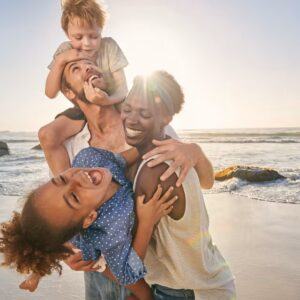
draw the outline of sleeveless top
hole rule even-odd
[[[175,220],[168,216],[163,217],[158,224],[153,233],[144,262],[148,272],[145,278],[148,284],[157,284],[175,289],[189,289],[194,290],[195,295],[195,299],[201,299],[201,291],[205,290],[221,288],[234,279],[229,267],[219,251],[213,243],[208,230],[209,224],[208,216],[198,177],[196,171],[192,168],[189,172],[182,186],[184,191],[186,200],[184,216],[180,220]],[[142,162],[138,169],[134,182],[133,188],[135,192],[137,179],[141,170],[145,163],[154,158],[151,158]],[[165,162],[170,165],[171,161]],[[176,171],[177,177],[180,172]]]

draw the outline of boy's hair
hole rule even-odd
[[[67,34],[68,30],[68,24],[72,18],[77,17],[84,23],[82,24],[87,24],[91,26],[95,24],[101,28],[103,28],[105,21],[106,17],[106,13],[103,7],[98,4],[95,0],[63,0],[62,3],[62,8],[63,10],[61,20],[61,25],[63,29]]]
[[[136,76],[134,80],[133,85],[127,97],[127,98],[134,97],[141,97],[146,98],[151,105],[155,105],[161,103],[165,108],[168,115],[172,116],[180,112],[184,103],[184,94],[181,87],[174,77],[169,73],[162,70],[153,72],[150,76],[145,77],[143,76]]]
[[[4,260],[1,265],[6,266],[15,267],[18,273],[27,274],[33,272],[42,276],[51,274],[55,269],[60,275],[62,268],[60,261],[65,259],[74,252],[70,249],[63,245],[82,229],[82,222],[79,224],[71,224],[65,228],[55,228],[46,222],[44,218],[40,214],[36,206],[35,201],[36,190],[27,197],[25,204],[21,213],[14,212],[10,221],[1,224],[0,230],[1,234],[0,241],[0,253],[3,253]]]

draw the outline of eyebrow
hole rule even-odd
[[[51,182],[56,186],[58,186],[58,184],[55,179],[56,178],[51,178]]]
[[[69,64],[68,69],[69,70],[72,72],[71,68],[78,63],[76,62],[71,62],[73,63]]]

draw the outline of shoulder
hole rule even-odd
[[[89,146],[90,133],[87,124],[85,124],[85,125],[81,131],[75,135],[71,137],[64,142],[64,146],[65,146],[69,156],[71,163],[78,152],[84,148],[85,148]]]
[[[115,51],[121,48],[119,46],[117,43],[113,38],[109,37],[105,37],[101,39],[101,43],[100,48],[103,50],[100,50],[108,53],[112,53],[110,52]]]
[[[108,46],[113,46],[118,45],[116,41],[111,37],[103,37],[101,40],[101,44],[110,47]]]
[[[185,208],[185,194],[182,186],[180,187],[176,187],[176,183],[178,178],[175,173],[171,175],[168,179],[162,182],[159,177],[168,169],[169,165],[165,162],[153,167],[148,167],[147,164],[144,164],[139,173],[136,183],[136,194],[139,195],[145,194],[146,200],[150,200],[157,188],[158,184],[161,184],[164,194],[171,186],[175,188],[174,189],[172,196],[177,196],[178,200],[175,202],[173,211],[169,215],[174,219],[179,219],[183,216]]]
[[[55,56],[60,54],[68,50],[72,49],[71,43],[67,41],[66,41],[62,43],[61,43],[56,50],[54,56],[55,54]]]

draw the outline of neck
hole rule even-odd
[[[81,101],[78,104],[83,112],[87,120],[89,128],[90,131],[94,133],[102,133],[106,131],[110,128],[113,127],[120,122],[120,115],[116,110],[114,106],[105,106],[101,107],[96,105],[87,104]]]
[[[152,137],[150,142],[143,144],[135,146],[137,149],[141,157],[145,154],[150,151],[156,147],[152,142],[152,140],[165,140],[166,138],[166,136],[164,131],[163,129],[160,133]]]

